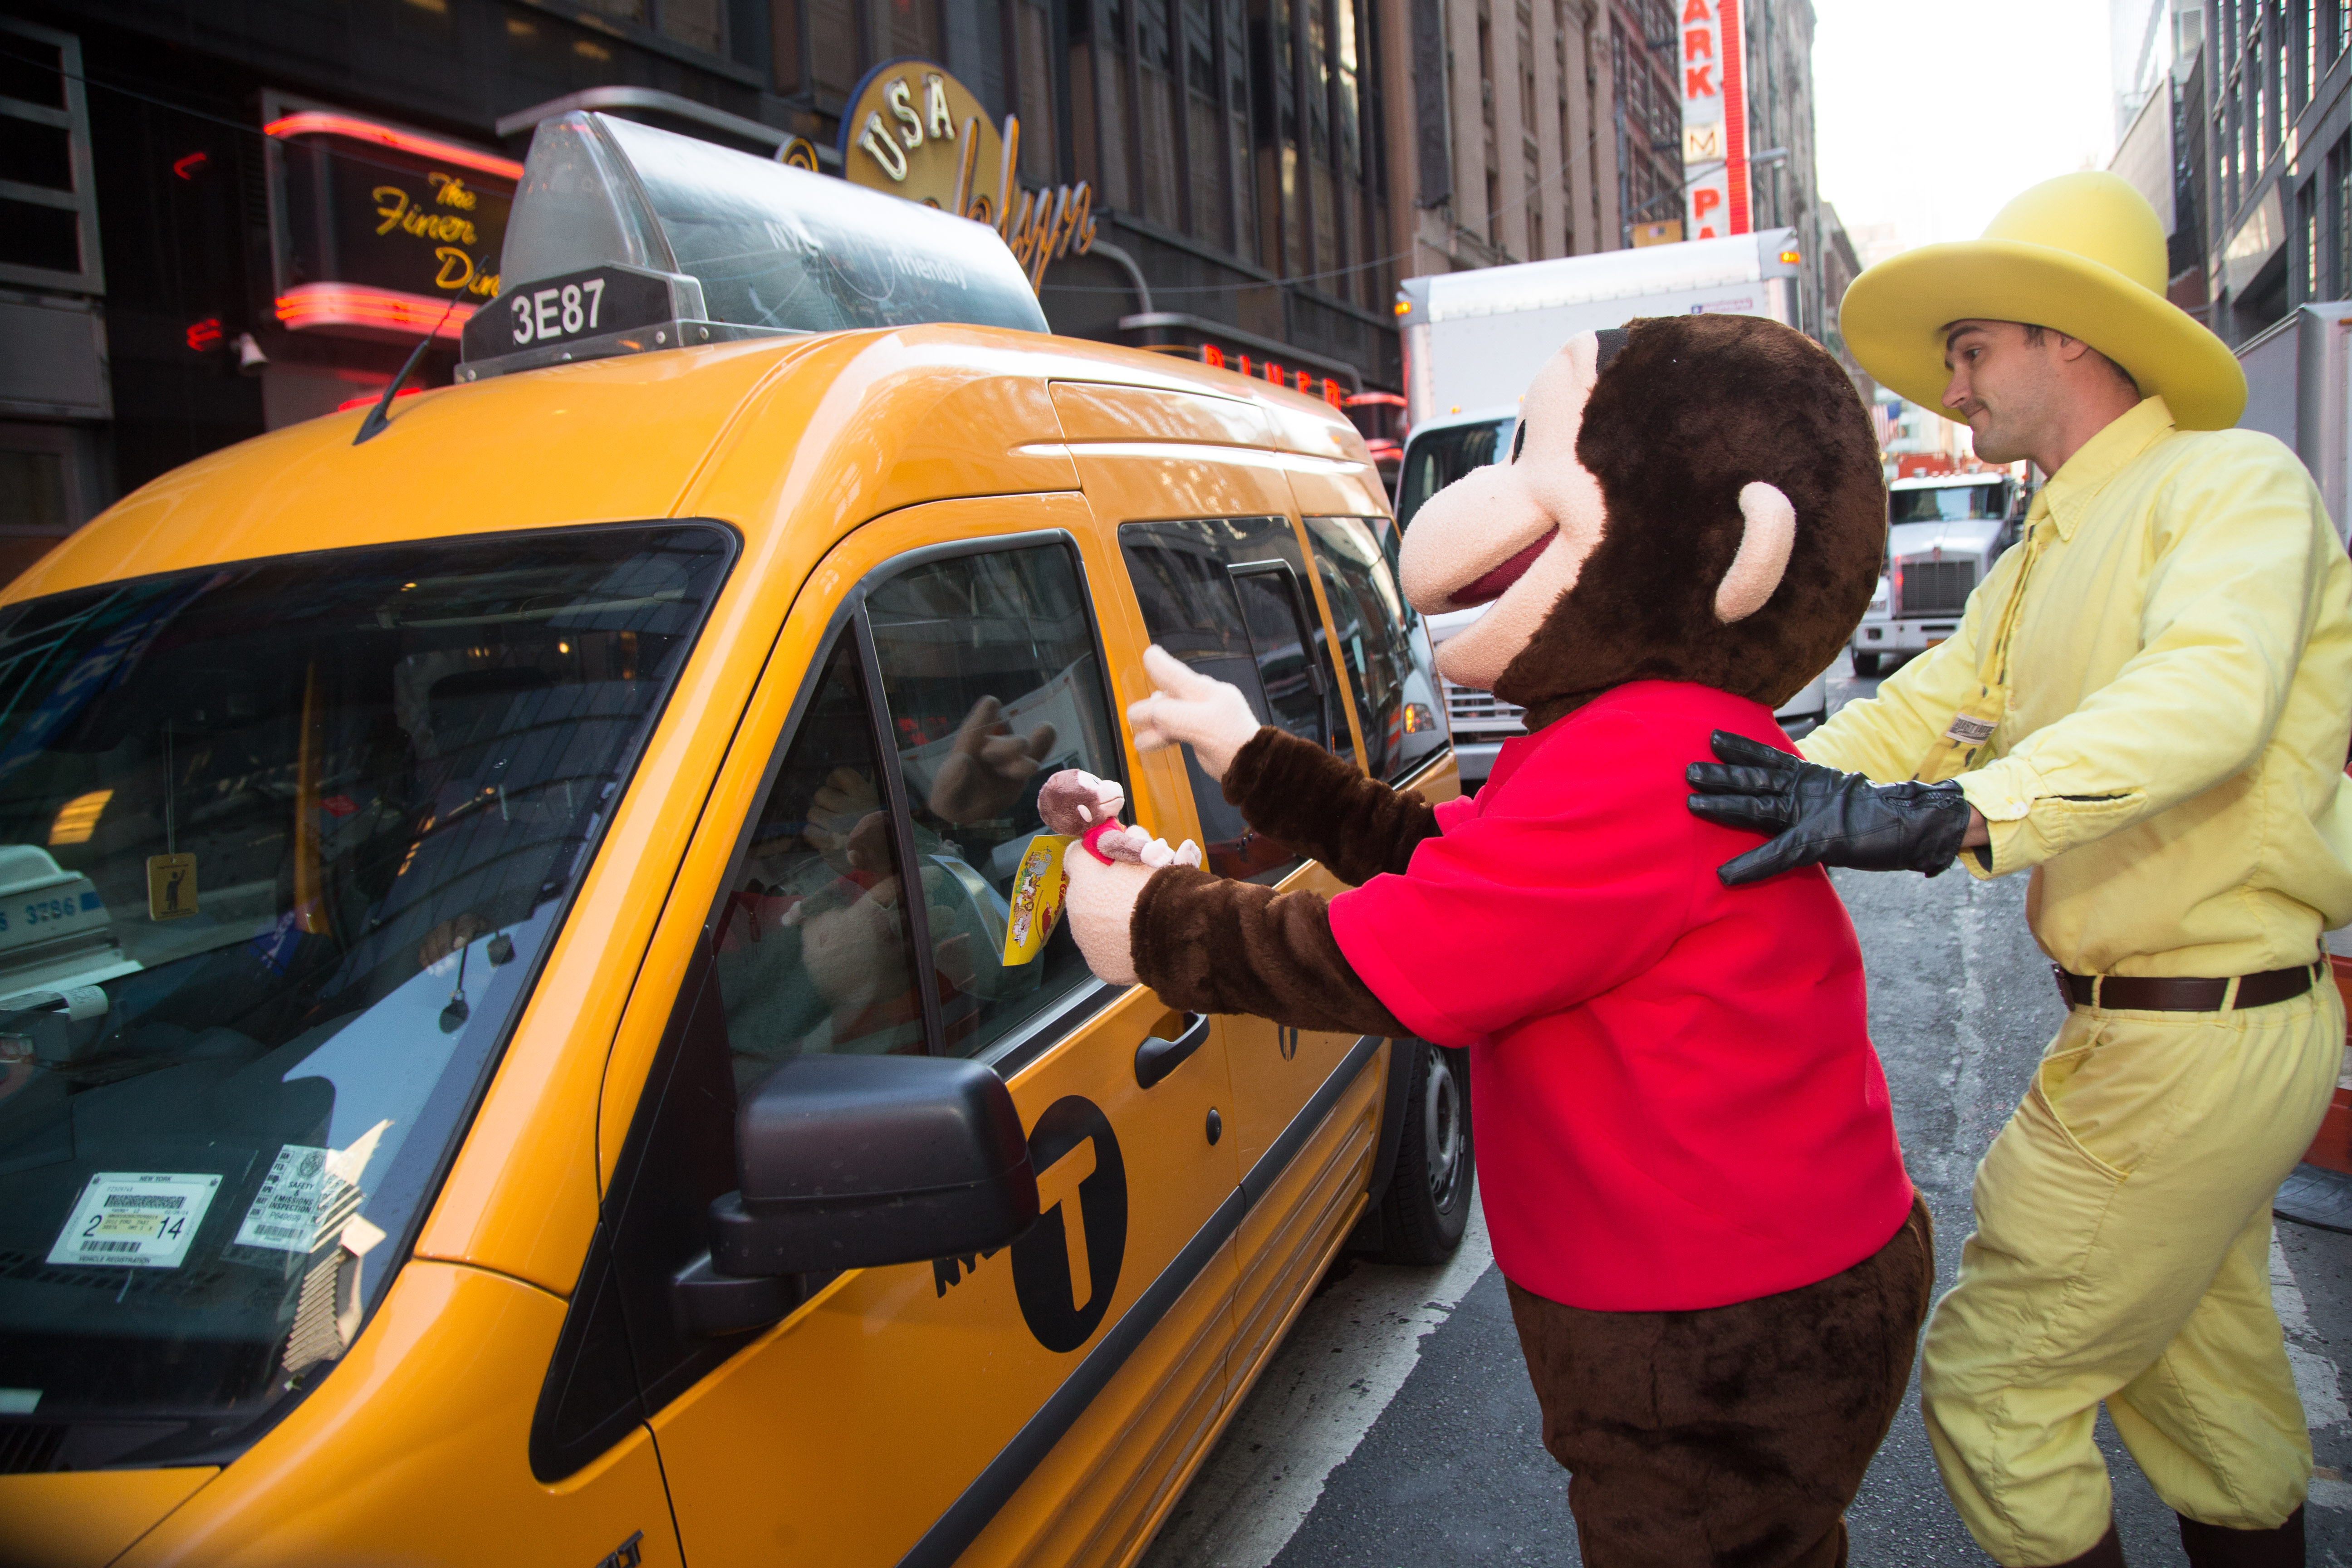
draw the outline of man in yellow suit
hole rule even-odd
[[[2321,957],[2321,931],[2352,921],[2352,793],[2344,775],[2352,716],[2352,569],[2312,481],[2291,451],[2270,437],[2231,429],[2245,401],[2244,377],[2226,346],[2165,299],[2166,244],[2154,211],[2120,178],[2083,173],[2036,185],[2005,208],[1979,241],[1914,249],[1872,268],[1847,292],[1841,324],[1852,351],[1884,384],[1969,421],[1979,458],[2032,460],[2049,475],[2013,546],[1969,599],[1959,629],[1805,740],[1801,761],[1718,735],[1716,763],[1692,768],[1694,812],[1776,836],[1722,870],[1733,885],[1810,863],[1937,874],[1955,860],[1979,879],[2031,870],[2028,918],[2071,1009],[1974,1182],[1975,1233],[1926,1333],[1922,1404],[1945,1485],[1976,1539],[2003,1565],[2121,1564],[2108,1477],[2092,1433],[2100,1403],[2179,1525],[2192,1564],[2300,1564],[2312,1450],[2269,1289],[2270,1203],[2315,1132],[2343,1062],[2345,1012]]]

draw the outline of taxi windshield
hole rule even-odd
[[[348,1347],[409,1245],[601,831],[732,556],[731,534],[693,524],[577,529],[304,554],[102,584],[0,608],[0,1415],[66,1452],[43,1468],[192,1461],[232,1447],[281,1401],[312,1385]]]

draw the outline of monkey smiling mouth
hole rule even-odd
[[[1477,578],[1457,589],[1449,595],[1453,608],[1465,609],[1487,603],[1499,597],[1531,567],[1538,558],[1558,535],[1559,531],[1556,525],[1533,542]]]

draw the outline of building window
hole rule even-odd
[[[88,119],[79,43],[73,36],[0,16],[0,48],[12,58],[0,105],[0,138],[5,138],[7,195],[0,199],[0,282],[96,294],[104,292]]]
[[[2329,298],[2342,299],[2352,295],[2352,135],[2338,141],[2326,159],[2327,282]]]
[[[1482,112],[1485,124],[1492,128],[1496,121],[1495,99],[1495,78],[1491,17],[1482,11],[1477,18],[1476,29]]]
[[[1181,222],[1177,208],[1177,128],[1172,44],[1164,0],[1133,0],[1139,124],[1135,142],[1141,166],[1141,207],[1144,215],[1152,221],[1172,228]]]
[[[1558,102],[1559,142],[1562,161],[1559,173],[1563,203],[1563,254],[1577,253],[1576,216],[1572,174],[1574,159],[1570,107],[1564,93]]]
[[[2297,109],[2309,102],[2315,89],[2318,71],[2317,24],[2319,12],[2327,0],[2292,0],[2292,29],[2298,53],[2296,75],[2299,82]]]
[[[2273,6],[2271,50],[2274,81],[2271,95],[2270,149],[2274,153],[2284,147],[2285,129],[2294,117],[2289,97],[2294,77],[2290,34],[2285,15],[2285,0],[2276,0]]]
[[[723,55],[725,36],[719,0],[578,0],[582,11],[646,27],[676,43],[703,53]]]
[[[2318,181],[2305,183],[2296,193],[2296,224],[2295,237],[2299,294],[2298,304],[2319,299],[2321,241],[2317,222]]]
[[[1525,203],[1527,213],[1528,259],[1540,258],[1548,254],[1545,237],[1539,152],[1530,140],[1523,148],[1525,169]]]

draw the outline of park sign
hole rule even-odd
[[[877,65],[861,82],[841,123],[840,150],[844,174],[851,182],[971,219],[997,229],[1036,289],[1049,262],[1060,257],[1087,254],[1097,235],[1087,184],[1022,191],[1017,173],[1020,130],[1018,117],[1008,115],[998,129],[974,93],[944,68],[926,59],[905,58]]]
[[[1716,238],[1752,232],[1748,191],[1748,153],[1746,143],[1742,0],[1683,0],[1680,20],[1685,223],[1682,234],[1695,239]]]

